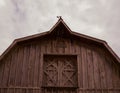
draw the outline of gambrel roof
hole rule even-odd
[[[89,41],[102,46],[103,47],[107,50],[108,50],[108,51],[118,63],[120,63],[120,59],[115,53],[104,40],[102,40],[95,38],[85,35],[71,31],[71,30],[66,24],[61,17],[58,21],[49,31],[38,34],[33,35],[21,38],[14,40],[13,42],[6,50],[0,57],[0,60],[2,60],[6,54],[8,54],[9,51],[18,43],[29,40],[33,39],[47,35],[48,35],[54,32],[56,28],[63,26],[66,30],[67,28],[67,33],[71,34],[72,35],[80,38],[85,40],[86,42],[88,40]]]

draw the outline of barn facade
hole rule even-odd
[[[60,18],[56,24],[50,29],[50,31],[39,34],[34,35],[18,39],[15,40],[10,46],[0,57],[0,93],[120,93],[120,61],[119,57],[115,54],[105,41],[94,38],[84,35],[71,31],[64,21]]]

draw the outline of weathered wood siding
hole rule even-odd
[[[42,93],[42,85],[43,65],[43,58],[44,54],[65,55],[75,55],[77,56],[78,76],[78,84],[77,93],[120,93],[120,66],[116,64],[115,63],[111,56],[99,46],[88,44],[87,44],[76,39],[68,39],[66,38],[62,44],[65,44],[65,46],[56,46],[60,44],[56,39],[44,38],[42,39],[41,39],[26,43],[26,42],[19,44],[13,49],[11,51],[0,63],[0,93]]]

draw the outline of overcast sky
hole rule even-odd
[[[57,21],[58,20],[56,16],[62,16],[62,17],[66,23],[71,29],[72,30],[83,34],[98,38],[106,41],[119,57],[120,57],[120,0],[0,0],[0,55],[4,52],[7,47],[12,43],[14,39],[19,38],[30,35],[43,32],[45,31],[49,31],[50,29]]]

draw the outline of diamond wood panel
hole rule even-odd
[[[59,87],[76,87],[77,85],[77,66],[76,68],[77,63],[76,60],[77,62],[77,57],[75,56],[70,56],[66,55],[62,56],[51,55],[47,55],[45,56],[44,57],[44,63],[43,74],[44,72],[43,84],[44,86]]]

